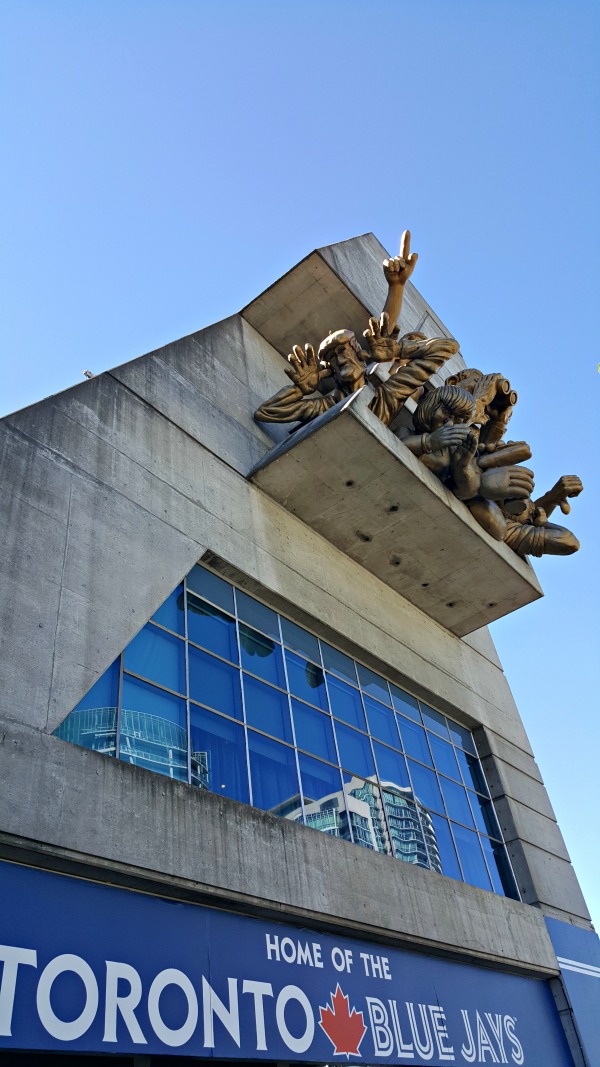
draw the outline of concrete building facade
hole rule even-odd
[[[252,412],[286,382],[284,357],[294,342],[318,341],[334,326],[362,330],[384,302],[383,247],[368,235],[314,252],[239,314],[2,419],[0,825],[3,967],[0,995],[0,1049],[7,1060],[28,1051],[31,1063],[68,1052],[83,1065],[102,1053],[124,1063],[163,1063],[163,1057],[279,1062],[455,1063],[598,1064],[591,1005],[600,974],[597,939],[546,790],[486,624],[542,594],[531,567],[483,534],[465,510],[368,410],[363,397],[306,431],[258,425]],[[400,325],[433,336],[451,334],[410,284]],[[189,940],[207,955],[203,972],[191,977],[180,954]],[[230,652],[210,644],[216,631],[231,634]],[[367,720],[350,721],[351,702]],[[444,374],[465,365],[457,354]],[[249,948],[259,938],[261,966]],[[230,588],[233,608],[218,600]],[[346,1020],[336,1038],[332,1018]]]

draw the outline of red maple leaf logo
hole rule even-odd
[[[366,1032],[366,1027],[364,1023],[363,1013],[356,1010],[349,1011],[349,997],[344,995],[338,982],[335,994],[330,994],[332,1007],[320,1008],[320,1025],[334,1046],[334,1054],[345,1054],[349,1059],[350,1055],[360,1056],[359,1047]]]

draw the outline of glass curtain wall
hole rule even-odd
[[[55,732],[61,738],[179,780],[230,797],[359,845],[499,893],[519,897],[471,732],[464,727],[198,564]]]

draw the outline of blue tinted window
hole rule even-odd
[[[355,689],[329,675],[327,679],[327,683],[332,714],[353,726],[366,730],[367,726],[360,693]]]
[[[239,618],[252,627],[278,641],[280,640],[278,617],[276,613],[258,601],[239,590],[236,595]]]
[[[298,747],[337,764],[337,757],[333,735],[332,721],[328,714],[318,711],[297,700],[292,700],[292,704],[296,742]]]
[[[244,731],[243,726],[205,709],[191,705],[190,715],[192,782],[201,787],[249,804],[248,774],[247,770]]]
[[[328,706],[323,669],[313,663],[303,659],[291,652],[286,651],[286,659],[289,687],[292,694],[323,709],[328,711]]]
[[[420,704],[423,721],[426,726],[431,730],[447,739],[449,735],[445,717],[421,701]]]
[[[188,781],[186,702],[146,683],[124,675],[123,684],[120,741],[120,758],[141,767],[184,781]]]
[[[397,748],[401,746],[396,720],[396,715],[392,709],[365,695],[364,703],[371,735]]]
[[[283,640],[290,649],[319,664],[321,660],[317,638],[299,626],[282,617],[280,618]]]
[[[390,854],[390,847],[389,838],[383,815],[383,806],[379,787],[372,781],[365,781],[355,775],[350,776],[344,773],[344,790],[348,797],[361,802],[360,807],[351,801],[348,804],[347,816],[351,826],[353,840],[355,844],[380,852]]]
[[[395,685],[390,683],[390,689],[394,708],[398,711],[419,723],[421,722],[421,718],[418,703],[416,699]]]
[[[227,615],[219,609],[208,603],[200,600],[192,594],[188,594],[187,604],[188,614],[188,636],[189,640],[218,655],[235,663],[238,663],[237,642],[235,620]]]
[[[141,712],[145,715],[168,720],[184,728],[186,724],[186,706],[184,700],[163,691],[152,685],[126,675],[123,678],[122,707],[123,715],[127,711]]]
[[[241,622],[239,628],[242,666],[248,671],[281,688],[285,688],[285,678],[281,646],[277,644],[270,638],[252,629]]]
[[[466,786],[471,789],[474,789],[485,795],[489,795],[479,761],[474,757],[461,751],[460,749],[455,749],[456,756],[461,768],[462,776]]]
[[[461,778],[456,758],[452,746],[447,742],[433,734],[429,734],[428,739],[433,756],[435,766],[438,771],[460,782]]]
[[[238,719],[242,719],[241,692],[239,670],[189,645],[189,682],[191,699]]]
[[[432,813],[431,818],[443,873],[448,876],[458,880],[462,882],[462,875],[458,861],[454,843],[448,822],[448,820]]]
[[[473,755],[477,757],[477,752],[471,732],[451,720],[448,720],[448,726],[450,734],[455,744],[461,747]]]
[[[235,613],[234,608],[233,588],[230,584],[197,564],[187,577],[187,588],[233,615]]]
[[[501,834],[492,803],[472,791],[468,791],[467,795],[469,799],[477,828],[483,833],[502,841]]]
[[[439,781],[444,799],[448,815],[454,821],[465,823],[468,826],[474,827],[474,821],[468,801],[465,789],[460,785],[440,775]]]
[[[287,695],[244,674],[244,697],[247,723],[265,732],[291,743],[292,739],[292,734],[288,701]]]
[[[397,752],[383,745],[374,740],[373,745],[380,781],[383,783],[391,783],[403,789],[410,786],[405,758]]]
[[[413,722],[406,719],[398,715],[398,723],[402,740],[402,746],[407,755],[409,755],[433,767],[433,763],[427,742],[426,734],[424,729]]]
[[[435,773],[427,768],[416,763],[412,760],[408,760],[409,769],[413,784],[414,791],[416,798],[422,802],[426,807],[438,812],[444,813],[444,807],[440,791]]]
[[[119,665],[118,658],[104,673],[80,701],[76,707],[75,711],[91,708],[116,708],[118,699]]]
[[[513,899],[520,900],[519,895],[511,868],[507,858],[506,851],[503,845],[494,843],[485,838],[480,838],[487,862],[493,885],[495,891]]]
[[[104,673],[92,687],[71,713],[54,732],[56,736],[75,744],[112,756],[116,755],[116,727],[118,696],[119,668],[118,659]]]
[[[357,682],[356,668],[353,660],[333,647],[321,641],[321,646],[324,666],[333,673],[356,686]]]
[[[374,672],[358,663],[357,665],[358,675],[361,688],[371,696],[387,704],[391,703],[387,681]]]
[[[149,680],[182,694],[186,692],[185,665],[185,645],[181,639],[166,633],[149,623],[139,633],[127,647],[123,655],[124,668]]]
[[[464,874],[465,880],[471,884],[487,890],[491,889],[490,878],[485,863],[479,839],[476,833],[462,826],[453,823],[452,828],[457,846]]]
[[[375,773],[375,769],[369,739],[370,738],[337,722],[335,728],[342,767],[348,770],[368,778]]]
[[[167,628],[181,635],[184,634],[183,586],[183,585],[179,585],[152,617],[154,621]]]
[[[249,754],[254,805],[272,813],[298,821],[302,819],[299,787],[294,750],[284,745],[248,730]]]
[[[299,753],[299,760],[300,773],[304,803],[310,807],[306,815],[315,814],[323,802],[328,809],[339,804],[342,784],[339,768],[321,762],[309,756]],[[317,820],[307,819],[309,825]]]

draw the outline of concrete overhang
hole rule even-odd
[[[316,348],[331,330],[350,329],[361,339],[370,315],[380,316],[388,291],[382,268],[383,261],[389,254],[373,233],[368,234],[314,250],[244,308],[240,313],[284,358],[295,344],[312,343]],[[412,283],[406,285],[400,321],[401,333],[418,330],[428,337],[453,336]],[[466,365],[458,352],[431,379],[432,386],[441,385],[447,376],[457,373]],[[387,378],[387,365],[383,364],[377,369],[377,377]]]
[[[503,543],[495,541],[475,521],[465,505],[452,494],[367,407],[373,394],[368,386],[312,422],[290,434],[289,439],[272,449],[249,476],[254,484],[378,578],[447,629],[461,638],[544,595],[531,565]]]

